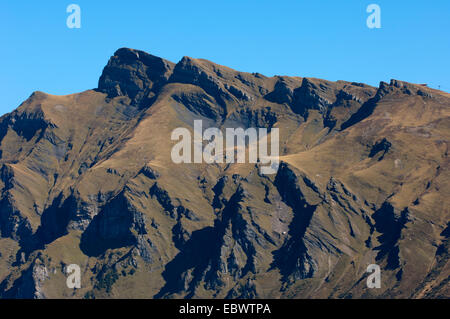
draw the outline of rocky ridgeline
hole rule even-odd
[[[448,215],[445,185],[449,176],[446,148],[449,134],[448,95],[425,87],[395,80],[375,88],[361,83],[281,76],[267,77],[257,73],[244,73],[203,60],[184,57],[176,64],[141,51],[123,48],[117,51],[103,70],[97,90],[58,98],[37,91],[16,110],[0,118],[0,252],[6,263],[0,265],[0,296],[5,298],[104,297],[152,297],[287,298],[410,297],[449,296],[445,281],[448,276]],[[260,175],[257,165],[172,165],[165,144],[170,144],[170,130],[198,118],[220,127],[279,127],[281,132],[281,166],[274,176]],[[64,286],[66,265],[80,261],[83,270],[82,289],[73,291]],[[368,290],[365,284],[367,264],[380,264],[385,280],[382,290]]]

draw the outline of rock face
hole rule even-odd
[[[97,89],[66,96],[54,96],[37,91],[16,110],[0,118],[0,297],[7,298],[309,298],[410,298],[450,297],[448,247],[450,207],[448,146],[450,138],[450,95],[444,92],[396,80],[373,87],[361,83],[281,76],[270,77],[241,72],[204,60],[185,57],[176,64],[141,51],[123,48],[117,51],[104,69]],[[202,119],[205,127],[280,128],[280,167],[275,175],[261,175],[258,164],[175,164],[171,159],[171,132],[178,127],[193,129],[193,121]],[[82,287],[75,290],[67,288],[65,270],[70,263],[80,265]],[[381,289],[366,288],[367,267],[377,263],[383,272]]]
[[[149,54],[142,51],[126,49],[118,49],[109,61],[100,78],[98,86],[99,91],[107,93],[110,98],[118,96],[126,96],[130,98],[132,105],[136,105],[144,107],[152,101],[158,93],[162,86],[166,83],[172,72],[175,64],[158,57]]]

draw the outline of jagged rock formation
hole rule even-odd
[[[54,96],[37,91],[16,110],[0,118],[0,296],[4,298],[95,298],[118,297],[163,298],[199,297],[234,298],[409,298],[450,297],[448,249],[450,206],[448,145],[450,137],[450,95],[444,92],[396,80],[373,87],[361,83],[243,73],[203,60],[184,57],[176,64],[140,51],[124,48],[118,50],[105,67],[97,89],[66,96]],[[279,128],[281,164],[276,175],[261,175],[258,164],[176,164],[170,159],[172,130],[180,126],[192,130],[195,119],[202,119],[205,127],[254,127]],[[82,271],[82,288],[74,290],[67,288],[65,271],[68,264],[78,264]],[[367,265],[378,263],[382,270],[382,288],[367,289]]]

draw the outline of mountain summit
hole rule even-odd
[[[358,298],[409,298],[450,297],[449,283],[450,185],[448,150],[450,135],[450,94],[423,86],[395,80],[373,87],[362,83],[283,76],[267,77],[258,73],[240,72],[206,60],[184,57],[176,64],[141,51],[123,48],[116,51],[104,69],[96,89],[65,96],[35,92],[14,111],[0,118],[0,297],[7,298]],[[193,132],[194,120],[202,120],[205,128],[279,128],[280,165],[275,175],[261,175],[259,169],[260,163],[175,164],[171,159],[172,131],[180,126]],[[82,288],[74,290],[66,287],[66,271],[71,264],[80,265]],[[368,288],[366,283],[371,263],[381,267],[381,288]]]

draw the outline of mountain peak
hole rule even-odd
[[[240,72],[206,60],[183,57],[177,64],[138,50],[120,48],[110,59],[101,76],[98,89],[65,96],[57,96],[36,92],[15,111],[0,118],[0,298],[23,298],[42,297],[59,298],[69,296],[58,271],[75,262],[83,267],[83,288],[72,291],[70,297],[117,298],[225,298],[240,297],[263,298],[356,298],[437,296],[448,298],[448,246],[450,197],[448,193],[449,170],[448,145],[450,138],[450,95],[423,86],[395,80],[381,83],[379,88],[352,82],[281,76],[267,77],[254,73]],[[173,160],[175,130],[183,128],[194,134],[199,119],[203,129],[217,128],[225,134],[231,128],[277,129],[277,144],[270,135],[270,149],[279,148],[279,169],[273,176],[260,174],[261,163],[246,162],[180,163]],[[368,263],[380,265],[383,283],[380,289],[367,290],[366,280]],[[244,154],[250,154],[250,139]],[[223,151],[217,146],[216,156]]]
[[[129,97],[132,105],[140,105],[147,102],[154,97],[160,88],[166,83],[172,72],[175,65],[174,63],[156,56],[147,53],[143,51],[126,48],[121,48],[116,51],[105,67],[99,81],[98,90],[109,95],[107,97],[125,96]]]

